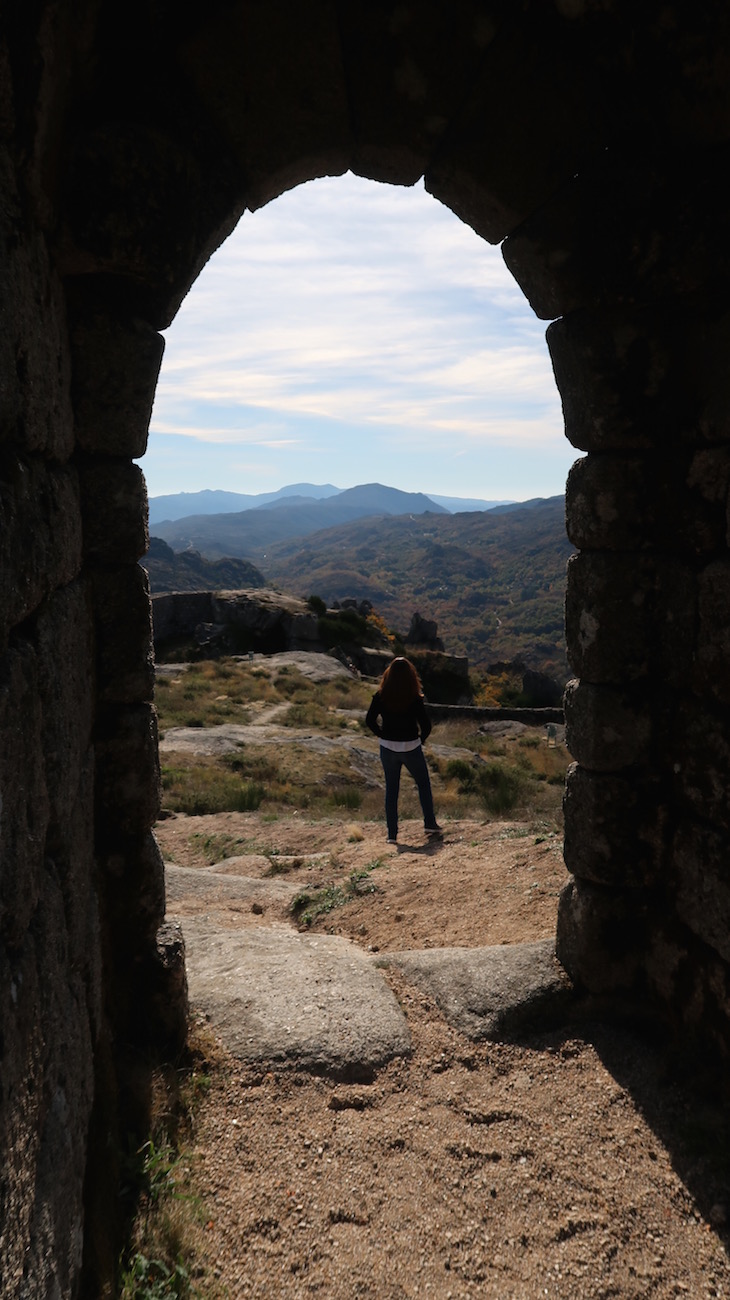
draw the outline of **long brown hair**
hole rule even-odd
[[[424,693],[416,668],[406,657],[398,657],[393,660],[384,671],[380,684],[380,693],[382,702],[388,709],[397,711],[405,709]]]

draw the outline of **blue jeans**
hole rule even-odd
[[[396,840],[398,827],[398,803],[401,769],[404,765],[415,781],[423,814],[425,828],[436,828],[436,821],[429,775],[422,747],[403,752],[391,750],[381,745],[380,755],[385,777],[385,808],[388,838]]]

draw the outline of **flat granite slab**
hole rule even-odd
[[[215,868],[201,867],[187,868],[166,864],[165,876],[167,912],[170,920],[180,919],[185,910],[201,912],[218,909],[229,909],[236,904],[277,903],[284,905],[289,904],[299,888],[284,879],[253,877],[241,874],[238,869],[243,859],[230,859],[233,865],[227,871],[217,864]]]
[[[564,1015],[574,995],[571,981],[556,959],[554,938],[530,943],[473,948],[449,948],[406,951],[379,955],[378,964],[396,966],[425,993],[432,997],[450,1024],[475,1040],[506,1036],[529,1024],[533,1026],[553,1022]]]
[[[207,917],[186,917],[183,922],[190,1001],[210,1019],[232,1055],[247,1062],[288,1063],[306,1069],[353,1078],[366,1076],[394,1057],[411,1053],[411,1037],[405,1017],[383,976],[365,953],[341,937],[302,934],[284,926],[225,931]]]

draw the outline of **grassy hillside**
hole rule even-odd
[[[335,817],[358,821],[382,817],[382,775],[376,742],[363,723],[374,685],[344,677],[313,682],[275,656],[254,661],[227,659],[192,664],[174,677],[159,674],[155,694],[162,745],[162,779],[165,808],[192,816],[231,811],[245,812],[261,808],[270,818],[294,809],[306,810],[310,817]],[[547,748],[543,728],[526,729],[517,736],[495,737],[480,730],[474,721],[438,721],[426,752],[438,809],[442,815],[538,819],[557,832],[566,768],[571,758],[563,746]],[[279,706],[274,727],[289,732],[286,742],[262,728],[259,740],[254,729],[234,752],[202,755],[165,747],[165,742],[177,727],[203,729],[227,723],[249,725],[273,706]],[[417,815],[417,798],[411,781],[404,781],[400,805],[403,815]],[[312,733],[339,741],[338,746],[312,745]],[[219,841],[211,861],[227,855]]]
[[[568,675],[564,644],[563,611],[566,561],[573,550],[564,531],[564,498],[557,497],[522,508],[499,512],[369,518],[271,546],[259,563],[268,581],[304,597],[314,593],[329,603],[350,596],[370,599],[389,625],[406,634],[414,610],[436,621],[448,651],[467,653],[475,666],[520,656],[531,666],[562,678]]]

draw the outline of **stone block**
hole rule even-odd
[[[105,709],[99,718],[95,748],[97,762],[96,775],[96,797],[98,834],[103,845],[114,846],[120,838],[138,837],[146,834],[157,819],[160,805],[160,776],[157,743],[157,719],[152,705],[140,705]]]
[[[424,0],[416,7],[403,7],[397,11],[361,0],[352,0],[340,9],[340,24],[355,141],[351,166],[356,173],[380,181],[414,185],[427,169],[450,123],[462,106],[465,89],[476,79],[482,59],[497,30],[497,19],[477,0],[460,0],[446,7],[437,0]],[[422,111],[426,95],[430,107],[427,115]]]
[[[543,7],[539,14],[534,10],[527,25],[517,10],[502,10],[497,18],[488,13],[482,20],[482,30],[489,39],[473,89],[467,87],[464,106],[452,119],[443,145],[426,175],[426,189],[455,212],[482,237],[496,244],[547,202],[576,171],[580,160],[602,144],[609,107],[593,68],[589,76],[582,49],[585,30],[561,17],[554,8]],[[615,99],[609,109],[616,116]]]
[[[141,457],[146,449],[149,423],[164,347],[164,339],[146,323],[137,319],[126,319],[91,296],[76,289],[71,298],[72,395],[77,445],[86,452],[133,458]]]
[[[664,1016],[682,1037],[685,1054],[697,1052],[708,1066],[718,1058],[727,1062],[730,1057],[730,967],[714,950],[703,943],[683,924],[670,914],[657,911],[650,919],[645,964],[647,987],[656,1000]]]
[[[81,777],[91,741],[94,703],[90,687],[94,680],[93,637],[90,594],[86,580],[79,579],[49,596],[34,618],[33,639],[36,650],[42,723],[42,740],[50,813],[48,852],[53,853],[55,840],[78,796]]]
[[[38,903],[49,816],[49,805],[43,749],[43,720],[36,655],[27,643],[21,643],[0,657],[0,811],[0,939],[13,950],[21,945]]]
[[[658,783],[650,778],[630,780],[609,774],[589,772],[575,764],[568,770],[564,803],[564,855],[567,869],[575,877],[595,883],[618,888],[637,888],[654,885],[661,876],[665,855],[664,839],[668,808],[662,805]]]
[[[53,842],[49,842],[47,859],[59,882],[63,897],[69,963],[75,972],[80,973],[85,985],[87,1006],[94,1036],[98,1032],[101,1019],[101,991],[99,909],[96,881],[97,873],[94,837],[95,825],[94,780],[95,761],[94,752],[90,749],[85,758],[75,799],[68,809],[63,825],[54,829]]]
[[[77,137],[65,187],[64,229],[60,245],[60,262],[67,279],[96,278],[112,310],[116,303],[123,318],[138,317],[159,330],[169,326],[188,290],[211,255],[234,228],[246,206],[242,189],[246,181],[219,133],[203,120],[192,133],[187,123],[174,135],[171,124],[175,110],[168,105],[164,130],[133,113],[134,120],[98,120],[86,136]]]
[[[712,712],[697,701],[685,699],[678,711],[674,724],[668,762],[673,765],[675,798],[687,815],[700,819],[724,831],[730,831],[730,801],[727,794],[730,789],[730,723],[724,711]]]
[[[640,695],[609,686],[598,686],[573,680],[567,685],[564,697],[567,748],[575,760],[583,767],[596,772],[617,772],[624,768],[645,765],[649,758],[651,743],[656,739],[652,727],[652,716]]]
[[[167,921],[158,928],[145,986],[149,993],[146,1007],[149,1039],[164,1060],[176,1059],[184,1047],[187,1038],[189,1006],[184,937],[180,923]]]
[[[625,148],[600,151],[512,233],[504,245],[505,262],[540,318],[552,320],[581,309],[674,299],[676,295],[702,291],[706,285],[720,283],[730,270],[720,231],[722,178],[726,162],[723,151],[675,150],[670,172],[659,161],[649,162],[642,146],[633,160]],[[697,221],[698,211],[708,220]]]
[[[693,684],[697,692],[709,699],[714,699],[725,705],[730,705],[730,560],[722,559],[710,564],[701,572],[698,582],[698,627]]]
[[[595,995],[617,996],[632,990],[640,984],[647,939],[647,925],[650,912],[650,896],[647,892],[611,889],[584,881],[574,880],[567,884],[560,895],[556,938],[556,955],[577,987]]]
[[[78,136],[67,185],[65,269],[69,274],[113,274],[162,294],[174,284],[184,264],[194,260],[197,197],[201,184],[201,167],[195,155],[170,134],[141,122],[109,120],[95,123],[87,134]]]
[[[105,704],[122,704],[144,702],[153,700],[155,671],[152,637],[152,617],[147,573],[137,564],[95,567],[91,573],[93,592],[97,656],[97,678],[100,701]]]
[[[688,463],[677,494],[677,507],[674,512],[675,524],[685,546],[695,554],[724,549],[727,541],[728,513],[730,506],[730,446],[716,446],[695,451]]]
[[[3,1045],[2,1078],[0,1085],[0,1265],[4,1294],[16,1296],[69,1296],[76,1293],[83,1241],[85,1167],[94,1078],[93,1046],[83,983],[79,973],[69,968],[62,895],[52,870],[45,870],[32,930],[24,936],[22,946],[11,953],[0,941],[0,983],[7,994],[0,1007],[0,1037]]]
[[[691,676],[695,628],[696,577],[691,567],[676,559],[636,554],[585,551],[569,559],[567,570],[566,605],[566,633],[568,657],[573,671],[582,681],[620,685],[643,679],[683,688]]]
[[[730,376],[727,359],[730,349],[730,313],[718,314],[714,311],[690,317],[683,341],[683,367],[682,378],[685,385],[690,385],[698,406],[696,430],[705,443],[727,442],[730,437]]]
[[[671,876],[677,914],[701,940],[716,951],[725,961],[730,963],[730,834],[722,835],[698,824],[687,822],[680,825],[674,838],[672,855]]]
[[[677,348],[673,347],[672,317],[679,314],[678,309],[658,312],[654,309],[623,307],[610,310],[578,310],[552,323],[547,332],[547,340],[563,408],[566,436],[575,447],[585,451],[615,451],[640,452],[678,440],[697,411],[685,386],[679,382]]]
[[[164,861],[152,832],[131,839],[118,841],[107,851],[101,854],[99,863],[104,886],[104,895],[108,918],[118,945],[129,951],[147,947],[154,942],[156,933],[164,918],[165,902]]]
[[[566,526],[571,541],[578,549],[629,551],[655,549],[695,556],[725,547],[730,493],[730,448],[716,447],[693,452],[685,448],[659,461],[650,456],[634,457],[590,453],[572,466],[566,487]]]
[[[665,526],[658,497],[661,493],[653,466],[644,458],[611,456],[590,454],[574,463],[566,485],[566,527],[570,540],[578,549],[597,550],[636,551],[656,545],[658,532]]]
[[[23,228],[25,215],[16,187],[12,161],[5,148],[0,149],[0,247],[0,299],[7,308],[0,317],[0,424],[0,446],[6,443],[26,455],[38,453],[63,463],[73,452],[73,423],[69,392],[69,370],[65,323],[65,305],[60,282],[52,269],[44,236]]]
[[[82,505],[84,554],[91,562],[112,564],[135,563],[146,553],[149,543],[147,527],[147,497],[144,477],[139,467],[125,460],[96,460],[83,462],[80,468],[81,499]]]
[[[273,0],[267,5],[230,6],[221,11],[178,48],[178,60],[199,101],[229,147],[246,182],[246,205],[253,210],[297,184],[317,176],[342,174],[351,164],[350,115],[341,51],[339,16],[333,3],[303,6],[294,0]]]
[[[81,1264],[84,1239],[84,1188],[89,1127],[94,1093],[94,1050],[82,973],[70,967],[62,893],[53,871],[47,869],[34,925],[40,1006],[36,1010],[43,1032],[43,1088],[38,1117],[40,1138],[35,1174],[35,1196],[29,1226],[29,1242],[24,1264],[24,1277],[27,1295],[74,1295]]]
[[[81,516],[78,478],[74,468],[50,466],[38,458],[26,460],[8,457],[0,469],[0,573],[12,576],[12,580],[0,583],[0,648],[6,643],[9,630],[26,619],[49,592],[72,581],[79,573],[81,566]]]

